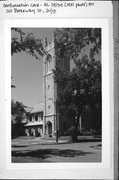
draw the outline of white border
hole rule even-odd
[[[112,100],[110,104],[110,70],[109,68],[110,64],[110,58],[109,56],[110,52],[109,45],[110,41],[109,40],[110,36],[109,31],[109,20],[105,18],[101,19],[102,18],[94,18],[92,19],[42,19],[38,20],[34,19],[28,19],[6,20],[5,23],[5,96],[6,102],[5,100],[6,110],[5,117],[6,125],[6,156],[7,168],[10,169],[75,169],[73,170],[80,169],[92,169],[111,168],[113,165],[111,157],[113,156],[113,150],[112,137],[114,128],[113,127],[113,107]],[[22,27],[26,28],[30,27],[35,28],[35,27],[39,28],[64,27],[75,27],[79,28],[90,27],[98,27],[102,28],[102,162],[100,163],[54,163],[41,163],[11,163],[11,120],[10,122],[11,116],[11,51],[10,47],[11,43],[11,27]],[[113,69],[113,63],[111,63],[112,67]],[[111,72],[112,77],[113,77],[112,70]],[[111,101],[112,99],[112,94],[111,96]],[[111,112],[110,110],[111,107]]]

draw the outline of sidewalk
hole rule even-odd
[[[70,143],[74,143],[71,141],[71,137],[69,136],[65,136],[59,137],[58,142],[56,142],[56,137],[37,137],[29,136],[31,137],[22,136],[24,137],[20,137],[12,140],[12,144],[15,144],[19,142],[24,144],[25,143],[38,144],[36,143],[45,144],[60,144],[67,143],[65,144]],[[95,138],[92,136],[79,136],[78,139],[78,143],[82,142],[86,143],[84,142],[97,142],[101,141],[101,138]]]

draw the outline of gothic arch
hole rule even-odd
[[[52,124],[49,120],[47,123],[47,134],[50,135],[52,134]]]
[[[46,70],[47,72],[51,71],[51,64],[52,58],[51,54],[48,53],[47,57],[46,55]]]

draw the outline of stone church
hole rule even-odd
[[[42,105],[38,105],[38,107],[33,109],[29,114],[27,124],[25,124],[25,133],[28,137],[29,135],[38,136],[43,136],[47,135],[50,137],[55,136],[58,131],[59,136],[60,135],[66,135],[66,134],[72,126],[72,122],[70,117],[68,117],[64,114],[59,114],[57,108],[57,103],[56,105],[59,89],[60,87],[55,83],[54,78],[54,73],[52,70],[57,66],[62,68],[67,71],[71,71],[71,62],[67,61],[62,58],[63,59],[57,59],[55,55],[55,43],[53,40],[52,42],[48,44],[46,40],[45,42],[45,49],[47,53],[44,55],[43,60],[43,101]],[[79,122],[79,130],[83,130],[84,129],[87,131],[98,129],[100,128],[100,121],[101,117],[100,116],[100,112],[94,119],[94,115],[93,115],[88,107],[86,107],[85,111],[81,116]]]
[[[54,81],[54,72],[51,70],[55,69],[56,65],[63,67],[64,67],[68,70],[70,70],[70,64],[67,63],[62,59],[59,61],[56,60],[55,53],[55,43],[53,42],[48,44],[46,43],[45,42],[45,47],[47,54],[44,55],[43,60],[43,98],[42,109],[40,106],[30,112],[28,118],[28,122],[25,126],[25,133],[27,136],[31,135],[35,136],[39,135],[42,136],[46,135],[50,136],[54,136],[56,135],[56,131],[58,131],[60,135],[63,135],[64,132],[68,131],[71,126],[71,120],[66,117],[62,116],[57,112],[56,101],[58,93],[58,89],[57,85]],[[59,63],[60,61],[60,65]]]

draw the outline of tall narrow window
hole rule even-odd
[[[32,116],[30,116],[29,119],[30,123],[32,120]]]
[[[35,121],[38,121],[38,115],[35,115]]]
[[[41,113],[41,120],[43,120],[43,113]]]
[[[49,53],[46,58],[46,72],[50,72],[51,70],[51,65],[52,57]]]

